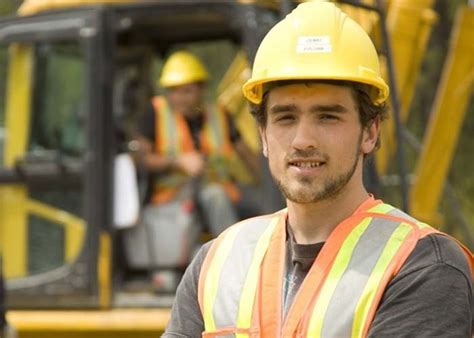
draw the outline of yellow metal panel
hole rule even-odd
[[[27,248],[28,237],[27,228],[27,220],[26,205],[27,193],[24,187],[17,185],[0,185],[0,220],[1,248],[3,259],[3,271],[6,278],[22,277],[27,274],[27,263],[28,265]]]
[[[27,212],[41,217],[64,226],[65,234],[65,255],[66,262],[72,262],[78,255],[83,243],[85,228],[86,226],[84,220],[67,212],[34,200],[28,200],[27,205]]]
[[[72,220],[65,225],[67,225],[66,229],[65,246],[65,258],[66,262],[70,263],[77,258],[81,248],[82,248],[84,242],[84,238],[86,226],[85,222],[80,219]]]
[[[376,158],[376,162],[377,172],[382,175],[387,173],[390,163],[392,157],[396,150],[396,144],[394,136],[395,130],[394,118],[392,116],[382,123],[380,135],[380,149],[375,153]]]
[[[18,14],[23,16],[36,14],[44,11],[68,8],[74,8],[82,6],[104,4],[118,4],[135,3],[139,2],[146,3],[151,1],[149,0],[25,0],[18,10]],[[236,0],[236,2],[246,4],[256,3],[262,6],[267,7],[278,8],[278,0]]]
[[[390,113],[390,117],[382,123],[381,127],[380,138],[380,142],[381,146],[379,150],[375,153],[376,159],[377,172],[381,174],[386,174],[389,166],[391,157],[395,152],[396,148],[396,144],[394,136],[395,132],[395,125],[392,111]],[[389,78],[387,75],[388,73],[387,62],[385,57],[380,57],[380,61],[381,71],[385,79]]]
[[[7,168],[13,167],[17,158],[25,153],[27,146],[30,117],[32,66],[32,50],[31,46],[19,44],[12,44],[9,49],[9,59],[8,76],[6,96],[6,126],[7,136],[5,140],[5,154],[4,163]]]
[[[432,111],[431,117],[423,143],[423,147],[416,170],[416,181],[411,190],[410,197],[412,204],[412,212],[415,217],[429,223],[436,223],[439,219],[437,210],[450,164],[453,155],[472,90],[474,75],[473,43],[474,39],[474,8],[462,6],[458,11],[451,39],[451,44]]]
[[[432,9],[434,2],[433,0],[421,0],[417,1],[407,0],[392,0],[387,15],[386,23],[390,38],[393,61],[395,68],[395,75],[400,101],[400,111],[402,123],[407,120],[410,105],[415,90],[415,86],[425,52],[427,44],[433,25],[436,21],[437,15]],[[382,125],[381,142],[382,146],[377,156],[377,168],[379,173],[386,174],[391,160],[396,149],[394,118],[391,118]],[[386,68],[382,63],[383,74],[387,74]]]
[[[358,8],[352,5],[344,4],[337,5],[354,20],[367,32],[371,34],[378,24],[379,20],[378,14],[372,11],[367,10],[362,8]],[[368,5],[372,6],[376,4],[374,0],[363,0],[362,3]]]
[[[244,51],[239,51],[220,82],[217,90],[218,92],[218,102],[226,108],[233,116],[245,142],[256,152],[260,150],[260,144],[258,130],[255,122],[248,110],[248,105],[242,94],[242,85],[247,81],[251,73],[250,66]]]
[[[101,308],[106,308],[110,306],[111,302],[111,239],[110,234],[105,232],[101,232],[99,239],[99,245],[97,271],[99,290],[99,304]]]
[[[136,0],[25,0],[18,10],[18,15],[30,15],[38,13],[43,11],[59,9],[79,7],[81,6],[101,4],[114,4],[133,3],[138,1]]]
[[[4,163],[6,168],[12,168],[17,158],[25,153],[27,146],[30,115],[31,87],[32,59],[32,50],[30,46],[17,44],[12,44],[9,48],[9,56],[8,75],[6,95],[6,108],[5,127],[7,132],[4,147]],[[27,270],[27,222],[26,209],[27,191],[23,186],[11,185],[0,185],[0,218],[1,248],[4,259],[4,274],[8,278],[25,276]]]
[[[217,89],[218,95],[217,99],[220,105],[224,106],[227,111],[231,113],[237,128],[241,134],[244,141],[250,148],[250,149],[256,153],[260,151],[260,141],[256,123],[249,111],[249,107],[241,91],[242,86],[250,76],[251,70],[245,53],[241,50],[236,56],[221,80]],[[248,184],[255,182],[255,177],[237,155],[238,154],[234,154],[229,160],[229,166],[232,176],[240,183]]]
[[[433,0],[393,0],[389,11],[387,15],[387,28],[390,34],[392,49],[393,59],[395,67],[397,85],[400,96],[401,117],[404,122],[408,115],[408,111],[414,91],[417,78],[420,71],[420,67],[432,28],[437,19],[437,15],[432,9],[434,2]]]
[[[76,338],[83,337],[108,337],[112,338],[121,337],[128,337],[132,338],[143,337],[158,337],[164,330],[170,318],[170,309],[112,309],[114,310],[94,311],[9,311],[7,317],[10,323],[18,330],[20,338],[27,337],[62,337],[60,338],[72,337]]]

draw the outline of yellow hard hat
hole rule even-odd
[[[374,103],[381,104],[386,100],[389,94],[389,88],[381,76],[379,66],[379,60],[375,47],[366,32],[355,22],[333,4],[325,1],[315,1],[301,4],[269,31],[261,43],[256,54],[251,77],[243,86],[243,94],[251,102],[257,104],[261,103],[265,84],[270,82],[284,80],[310,80],[314,79],[329,80],[344,80],[358,82],[371,85],[373,89],[371,95]]]
[[[159,82],[160,86],[167,87],[177,86],[196,82],[205,81],[210,77],[205,67],[197,57],[186,51],[177,51],[170,56],[164,64]]]

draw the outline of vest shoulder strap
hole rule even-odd
[[[198,293],[198,298],[204,320],[206,332],[215,332],[217,328],[235,327],[240,328],[251,328],[255,296],[260,267],[271,237],[278,222],[281,218],[280,212],[275,214],[256,217],[235,224],[222,233],[212,244],[201,268]],[[234,284],[237,289],[233,288],[230,294],[227,288],[227,287]],[[244,283],[235,284],[235,280],[242,280]]]

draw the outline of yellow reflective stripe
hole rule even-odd
[[[171,137],[170,139],[170,130],[173,126],[170,126],[170,114],[168,104],[167,106],[166,101],[160,98],[159,100],[160,104],[159,110],[157,115],[159,119],[158,124],[159,130],[156,131],[156,136],[159,137],[159,143],[160,149],[158,150],[162,153],[169,153],[173,150],[170,144]],[[156,125],[153,127],[156,128]]]
[[[221,130],[221,124],[219,120],[219,112],[216,110],[210,108],[212,107],[208,107],[208,115],[207,113],[208,120],[205,127],[205,133],[208,139],[211,146],[211,151],[214,152],[219,149],[219,145],[223,143],[222,138],[220,134]]]
[[[241,228],[237,226],[234,226],[229,229],[216,251],[209,268],[205,282],[204,289],[203,305],[204,311],[204,322],[206,331],[215,331],[216,328],[213,313],[213,307],[217,291],[220,273],[222,271],[222,267],[231,249],[236,236]]]
[[[237,328],[251,328],[253,309],[261,264],[268,248],[271,237],[278,222],[280,217],[276,216],[272,220],[259,239],[254,252],[254,256],[248,271],[239,304],[239,308],[237,320]],[[243,338],[248,337],[249,334],[237,333],[235,338]]]
[[[395,209],[394,207],[388,204],[381,203],[369,209],[368,208],[368,212],[377,213],[381,213],[385,214]]]
[[[215,135],[213,126],[209,123],[204,127],[204,131],[207,139],[210,146],[210,150],[211,152],[215,152],[217,148],[216,144],[218,144],[217,136]]]
[[[421,229],[428,228],[431,226],[427,224],[422,222],[418,222],[416,223],[420,230]]]
[[[341,277],[345,271],[350,261],[353,251],[362,235],[365,231],[372,220],[372,218],[366,218],[352,231],[350,233],[342,245],[324,284],[324,285],[319,294],[317,303],[313,310],[308,328],[307,337],[320,337],[325,315],[331,298],[338,284],[337,282]]]
[[[175,114],[172,110],[167,100],[162,97],[162,104],[165,128],[166,128],[166,132],[164,135],[164,139],[166,146],[165,150],[166,154],[175,155],[183,152],[183,146],[180,140],[183,131],[178,125]]]
[[[365,322],[369,311],[372,304],[379,284],[389,264],[398,251],[405,239],[411,231],[412,227],[405,223],[401,223],[390,238],[375,266],[368,280],[361,297],[358,302],[354,316],[354,319],[352,331],[352,337],[362,337]]]

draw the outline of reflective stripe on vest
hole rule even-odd
[[[228,127],[226,117],[224,112],[220,110],[206,112],[203,128],[200,136],[201,152],[207,155],[207,170],[204,178],[210,181],[222,183],[225,189],[229,191],[229,194],[238,194],[235,187],[232,184],[227,169],[226,157],[229,157],[233,151],[228,131]],[[176,156],[183,153],[195,151],[195,148],[190,131],[184,116],[178,113],[173,113],[168,103],[164,97],[160,96],[153,98],[152,102],[155,109],[156,119],[156,123],[155,128],[157,137],[155,145],[158,153],[172,156]],[[180,187],[187,182],[188,177],[179,171],[175,171],[160,176],[155,184],[155,191],[152,199],[155,203],[165,202],[172,198]],[[230,197],[234,200],[237,198],[232,196]]]
[[[286,212],[282,211],[273,215],[259,217],[237,224],[224,233],[211,247],[201,270],[199,299],[205,325],[204,336],[269,337],[365,337],[385,288],[403,264],[421,236],[420,226],[393,207],[374,201],[371,207],[356,213],[340,224],[329,237],[300,288],[287,315],[285,322],[275,327],[275,323],[280,323],[281,313],[267,313],[268,308],[277,308],[281,298],[281,283],[272,285],[271,280],[283,280],[282,270],[275,269],[273,274],[261,275],[265,265],[272,259],[269,248],[274,245],[271,237],[278,232],[285,231]],[[266,297],[256,297],[260,293],[272,292]],[[277,306],[266,303],[268,299],[276,301]],[[285,246],[280,243],[278,250],[285,250]],[[274,290],[273,285],[280,285],[280,290]],[[422,235],[434,232],[431,228]]]
[[[251,325],[254,297],[258,283],[258,272],[271,236],[273,232],[279,217],[263,221],[259,218],[245,221],[230,228],[224,237],[215,254],[216,259],[212,260],[207,273],[207,278],[204,289],[205,296],[203,305],[204,313],[203,313],[206,331],[215,331],[216,327],[223,328],[230,326],[234,326],[250,329]],[[235,257],[238,261],[229,262],[228,257]],[[222,287],[223,284],[229,286],[231,290]]]
[[[311,337],[361,337],[368,314],[385,271],[407,236],[412,230],[412,226],[407,224],[380,218],[367,217],[355,227],[345,240],[326,278],[312,313],[307,333]]]
[[[164,97],[159,96],[153,98],[152,102],[157,116],[155,129],[158,136],[156,140],[156,147],[160,153],[174,155],[195,150],[192,140],[192,137],[184,117],[178,113],[174,113]],[[203,129],[200,137],[202,152],[209,154],[214,154],[216,153],[226,155],[233,151],[231,145],[225,113],[219,109],[206,111]]]

